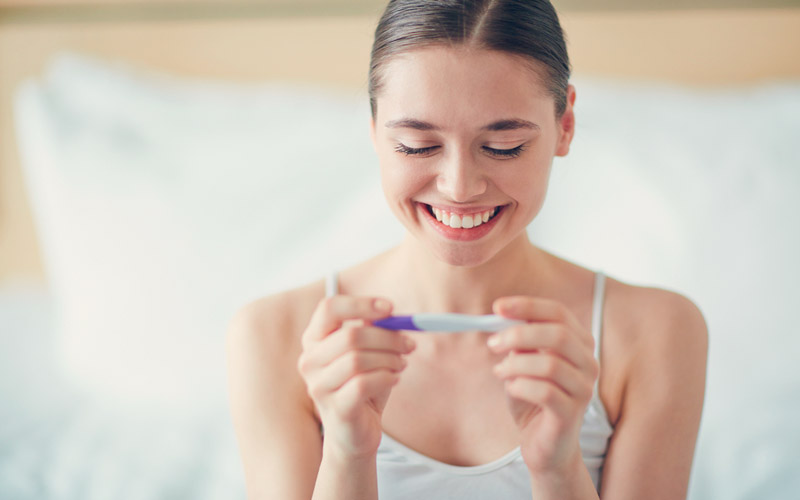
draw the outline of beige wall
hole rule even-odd
[[[15,0],[0,0],[0,7],[17,7],[21,8],[42,7],[111,6],[115,7],[136,5],[157,6],[194,6],[203,5],[217,12],[232,8],[243,7],[256,10],[283,9],[318,14],[322,11],[348,12],[353,14],[369,12],[380,9],[385,5],[387,0],[195,0]],[[798,7],[800,0],[550,0],[560,12],[573,11],[640,10],[697,9]]]
[[[371,14],[309,18],[294,16],[280,17],[173,20],[121,20],[9,22],[0,16],[0,281],[16,279],[44,280],[36,236],[21,176],[12,125],[11,104],[13,90],[23,78],[39,74],[48,58],[59,49],[71,49],[184,75],[255,81],[270,78],[322,82],[352,87],[364,87],[372,33],[376,19]],[[800,9],[732,9],[724,10],[615,11],[603,12],[569,11],[561,14],[567,36],[575,73],[664,80],[701,85],[751,83],[777,78],[800,79]]]

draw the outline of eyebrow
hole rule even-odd
[[[529,129],[540,130],[540,128],[536,123],[521,119],[515,118],[513,119],[505,119],[494,122],[482,127],[482,130],[493,131],[501,131],[521,129]],[[403,119],[391,120],[385,123],[386,128],[410,128],[423,131],[439,130],[441,128],[431,123],[411,118],[401,118]]]
[[[485,130],[494,131],[498,131],[522,129],[529,129],[540,130],[540,127],[536,123],[521,119],[506,119],[494,122],[482,128]]]

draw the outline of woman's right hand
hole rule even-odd
[[[382,436],[381,416],[393,386],[399,381],[400,373],[406,366],[404,356],[414,350],[416,344],[409,336],[399,331],[392,331],[372,326],[370,322],[388,316],[392,308],[391,302],[379,298],[339,295],[323,299],[318,305],[302,337],[302,352],[298,361],[298,369],[320,414],[325,434],[325,447],[333,446],[336,452],[352,458],[362,458],[376,453]]]

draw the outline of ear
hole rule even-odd
[[[570,145],[575,131],[574,105],[576,94],[574,86],[569,83],[567,90],[566,108],[558,123],[559,133],[559,138],[556,147],[555,155],[560,156],[565,156],[568,154]]]

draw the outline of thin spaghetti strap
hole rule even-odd
[[[325,291],[326,297],[330,297],[338,294],[338,274],[335,270],[326,275],[325,284]],[[324,426],[320,422],[320,433],[324,438]]]
[[[592,333],[595,343],[595,357],[598,362],[600,361],[600,350],[602,335],[603,309],[605,290],[605,276],[603,272],[597,272],[595,275],[595,281],[592,320]],[[595,384],[595,392],[597,392],[598,381],[596,379]]]
[[[326,276],[326,281],[325,285],[326,297],[330,297],[338,294],[338,274],[335,270]]]

